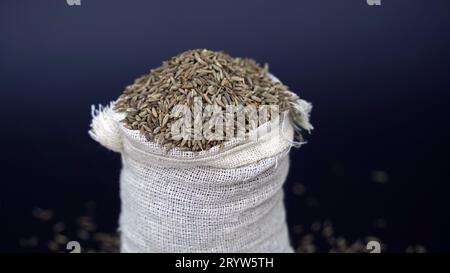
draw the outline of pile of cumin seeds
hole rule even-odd
[[[269,77],[267,63],[263,68],[252,59],[244,58],[234,58],[223,52],[219,52],[203,49],[196,49],[184,52],[162,63],[160,67],[151,70],[149,74],[137,78],[132,85],[127,86],[116,102],[114,111],[126,113],[123,124],[126,128],[139,131],[149,141],[158,143],[169,149],[175,147],[185,150],[196,151],[207,150],[216,145],[222,145],[226,140],[213,140],[204,138],[200,140],[181,139],[171,135],[171,125],[178,118],[171,115],[172,108],[177,105],[187,105],[193,113],[194,98],[201,98],[203,110],[208,105],[217,105],[225,111],[226,105],[256,106],[257,110],[264,105],[278,105],[280,113],[292,109],[292,104],[299,99],[297,95],[288,91],[287,87],[280,82],[276,82]],[[254,128],[250,124],[246,124],[246,131]]]

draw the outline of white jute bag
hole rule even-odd
[[[123,163],[120,179],[121,212],[120,217],[121,252],[293,252],[289,239],[284,208],[282,187],[289,171],[289,158],[288,153],[293,143],[294,129],[290,118],[281,113],[280,120],[267,122],[252,132],[260,134],[256,140],[228,140],[222,149],[214,147],[207,151],[196,153],[177,150],[166,151],[157,144],[146,140],[137,130],[128,130],[120,122],[124,115],[113,112],[112,104],[107,107],[93,108],[93,117],[90,133],[91,137],[110,150],[121,153]],[[304,101],[298,100],[297,109],[302,113],[304,128],[309,129],[313,127],[307,122],[311,105]],[[265,130],[275,122],[279,122],[281,130]]]

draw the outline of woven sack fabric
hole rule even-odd
[[[120,183],[121,211],[119,225],[122,252],[293,252],[289,242],[282,188],[289,170],[289,158],[288,153],[293,143],[294,129],[286,115],[280,115],[280,120],[271,121],[257,128],[252,134],[259,134],[256,140],[228,140],[222,149],[217,147],[198,153],[176,150],[166,151],[157,144],[148,141],[135,130],[130,130],[121,125],[120,121],[124,115],[112,111],[113,102],[110,106],[93,109],[93,117],[90,133],[91,137],[110,150],[121,153],[122,159],[122,167]],[[302,100],[297,103],[304,113],[305,123],[309,125],[308,118],[311,106]],[[268,130],[268,128],[281,128],[278,130]]]

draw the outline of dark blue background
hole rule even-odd
[[[120,156],[108,151],[90,139],[87,133],[90,121],[90,105],[109,102],[117,97],[126,85],[170,57],[189,49],[202,48],[225,51],[234,56],[252,57],[261,63],[268,62],[273,73],[302,97],[314,104],[312,119],[315,129],[306,146],[291,152],[292,164],[286,187],[289,225],[310,223],[314,219],[333,219],[340,234],[355,238],[368,234],[374,218],[387,219],[387,229],[379,234],[388,244],[390,251],[403,251],[407,245],[421,243],[431,251],[450,251],[449,175],[450,1],[382,0],[382,6],[371,7],[363,0],[334,1],[330,0],[284,1],[141,1],[82,0],[81,7],[69,7],[64,0],[35,1],[15,0],[2,0],[0,4],[0,52],[1,124],[0,251],[18,251],[17,239],[35,228],[29,220],[31,208],[35,206],[51,207],[68,219],[75,216],[85,200],[97,200],[101,214],[100,221],[105,228],[113,230],[117,224]],[[304,209],[305,200],[293,195],[290,190],[294,182],[304,183],[309,194],[318,200],[318,207]],[[372,170],[383,170],[389,174],[390,180],[385,186],[370,181]]]

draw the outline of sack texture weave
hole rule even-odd
[[[289,158],[288,153],[292,145],[294,130],[287,117],[281,124],[281,130],[266,131],[268,123],[260,127],[254,132],[261,135],[257,141],[227,141],[223,150],[215,147],[210,150],[196,154],[184,151],[172,151],[168,153],[155,143],[149,142],[136,131],[127,129],[118,122],[123,116],[113,111],[111,106],[94,109],[90,133],[91,137],[109,149],[121,153],[123,165],[120,178],[121,213],[120,218],[121,252],[292,252],[287,229],[282,187],[289,171]],[[307,118],[310,107],[306,107],[305,115]]]

